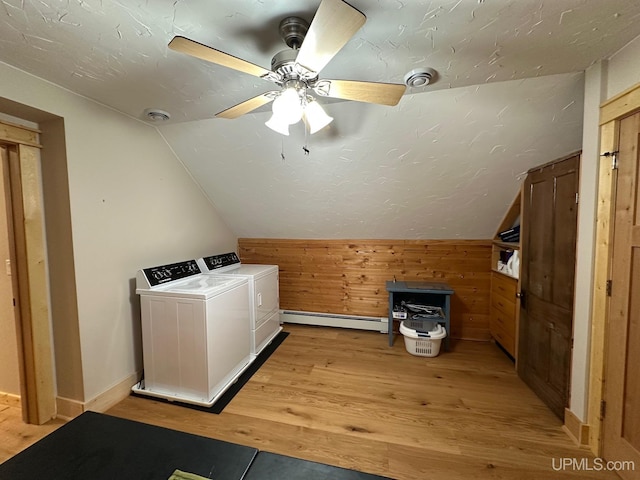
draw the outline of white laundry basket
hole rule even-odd
[[[427,332],[417,331],[405,325],[405,320],[400,325],[400,332],[403,334],[406,348],[409,353],[417,356],[434,357],[438,355],[440,350],[442,340],[447,336],[446,329],[438,323],[434,329]]]

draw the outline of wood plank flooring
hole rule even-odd
[[[219,416],[144,398],[129,397],[105,413],[121,417],[250,446],[263,450],[354,469],[402,480],[431,479],[616,479],[613,473],[569,469],[557,471],[562,458],[586,459],[584,465],[593,466],[593,458],[588,451],[576,447],[561,428],[561,423],[516,375],[513,365],[495,345],[484,342],[454,341],[452,350],[433,358],[418,357],[407,354],[401,335],[392,347],[387,347],[387,336],[374,332],[286,324],[290,335]]]
[[[53,420],[44,425],[33,425],[25,424],[22,419],[21,408],[4,404],[0,404],[0,463],[3,462],[55,430],[66,422],[62,420]]]

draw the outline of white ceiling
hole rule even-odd
[[[325,107],[336,121],[308,140],[310,155],[303,155],[304,131],[296,131],[284,138],[264,127],[269,112],[259,111],[234,120],[212,119],[213,114],[274,87],[269,82],[169,50],[166,46],[174,35],[181,35],[268,68],[273,55],[286,47],[277,34],[280,19],[293,14],[311,20],[320,0],[217,0],[1,0],[0,5],[0,60],[137,118],[149,107],[167,110],[173,118],[159,130],[238,236],[331,238],[490,238],[519,185],[520,174],[530,167],[581,148],[582,70],[615,52],[640,34],[640,3],[636,0],[378,0],[353,0],[349,2],[368,16],[365,24],[322,72],[321,77],[402,83],[405,72],[417,67],[436,68],[440,76],[435,84],[408,92],[396,108],[349,102],[332,102]]]

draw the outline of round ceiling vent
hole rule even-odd
[[[426,67],[428,68],[417,68],[412,70],[405,75],[404,78],[405,85],[409,87],[420,87],[425,86],[435,81],[437,77],[437,73],[434,69]]]
[[[168,112],[158,109],[153,108],[149,108],[144,111],[145,117],[149,120],[156,122],[162,122],[166,121],[170,119],[170,115]]]

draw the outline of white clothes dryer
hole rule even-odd
[[[132,389],[136,393],[210,407],[251,363],[251,333],[249,301],[249,286],[246,278],[203,274],[198,267],[196,259],[178,263],[139,270],[136,279],[136,293],[140,295],[144,370],[144,379]]]
[[[278,265],[242,264],[236,252],[229,253],[200,258],[197,262],[202,272],[217,275],[236,278],[246,278],[249,283],[249,299],[252,330],[251,339],[251,352],[253,359],[269,344],[282,329],[280,322],[279,291],[279,270]]]

